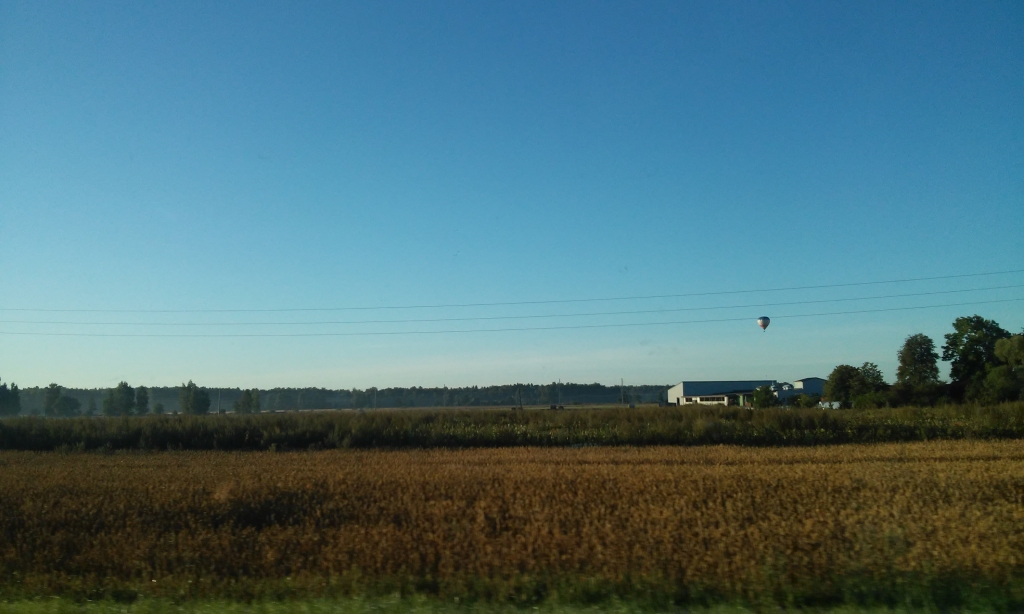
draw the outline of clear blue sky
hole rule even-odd
[[[239,2],[0,2],[0,307],[8,309],[254,309],[377,306],[553,300],[771,288],[1024,269],[1024,2]],[[668,313],[434,323],[248,325],[239,323],[544,315],[791,302],[1024,284],[1022,273],[881,286],[595,303],[372,311],[244,313],[136,313],[0,311],[0,333],[203,334],[414,331],[746,318],[742,321],[657,326],[423,335],[308,337],[104,337],[0,334],[0,378],[23,385],[172,385],[191,378],[203,385],[356,387],[565,381],[655,383],[694,379],[825,377],[836,364],[875,361],[893,378],[896,350],[906,335],[924,331],[940,343],[955,316],[979,313],[1016,332],[1024,325],[1024,302],[790,319],[778,315],[1024,298],[1024,288],[851,302]],[[753,322],[763,313],[777,318],[765,334]],[[27,324],[10,320],[59,321],[77,324]],[[151,323],[212,324],[205,326],[144,326]]]

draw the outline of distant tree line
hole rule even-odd
[[[319,409],[423,408],[430,407],[511,407],[521,402],[525,405],[584,405],[619,403],[653,403],[665,400],[665,385],[607,386],[600,384],[553,383],[547,384],[515,384],[479,387],[448,388],[398,387],[376,389],[274,388],[269,390],[201,387],[190,381],[176,387],[134,387],[123,381],[112,389],[73,389],[54,384],[40,388],[0,387],[0,415],[32,415],[52,417],[104,416],[133,416],[163,413],[197,415],[230,411],[241,413]],[[4,404],[7,397],[14,399],[8,410]]]
[[[190,381],[177,387],[133,387],[123,380],[116,387],[104,390],[69,389],[52,382],[48,387],[19,389],[15,384],[0,383],[0,417],[23,414],[53,417],[104,416],[127,416],[167,413],[197,415],[231,410],[239,414],[310,409],[338,409],[459,407],[510,407],[518,405],[590,405],[618,403],[648,403],[664,401],[666,386],[652,385],[618,387],[599,384],[514,384],[478,387],[402,388],[336,390],[320,388],[229,389],[201,387]],[[991,403],[1024,400],[1024,333],[1013,335],[994,321],[976,315],[957,318],[941,349],[941,361],[950,361],[950,383],[940,380],[938,363],[940,356],[932,339],[921,333],[909,335],[897,352],[898,366],[895,383],[886,383],[877,364],[867,361],[859,367],[844,364],[836,367],[826,381],[823,399],[846,407],[869,408],[900,406],[932,406],[942,403],[970,402]],[[753,406],[763,408],[779,404],[775,391],[766,386],[753,394]],[[798,395],[785,400],[790,407],[817,407],[818,396]]]
[[[833,370],[825,385],[824,400],[840,403],[844,407],[871,408],[890,406],[933,406],[940,403],[970,402],[995,403],[1024,399],[1024,333],[1013,335],[1001,327],[997,322],[975,315],[955,319],[952,331],[944,336],[945,343],[942,347],[941,360],[950,362],[950,383],[940,380],[938,363],[940,356],[932,339],[921,333],[909,335],[897,353],[898,365],[895,383],[885,382],[877,365],[868,361],[859,367],[840,365]]]

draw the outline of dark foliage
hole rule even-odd
[[[984,384],[984,400],[988,402],[997,402],[1017,400],[1024,398],[1024,335],[1018,334],[1010,337],[998,340],[995,345],[995,358],[1003,364],[989,365]]]
[[[81,415],[81,403],[77,398],[64,394],[64,389],[56,383],[51,383],[48,387],[44,389],[44,397],[43,414],[48,417],[75,417]]]
[[[19,414],[21,410],[20,391],[17,385],[12,383],[9,387],[7,383],[0,383],[0,417],[5,416],[15,416]]]
[[[995,353],[996,342],[1012,336],[996,322],[974,314],[974,316],[957,318],[953,324],[954,332],[944,335],[946,342],[942,349],[942,360],[951,361],[950,374],[955,398],[978,399],[984,398],[984,383],[989,367],[994,366],[998,363]]]
[[[140,386],[135,389],[135,412],[141,415],[149,413],[149,397],[148,390],[145,386]]]
[[[161,416],[51,420],[27,417],[0,421],[0,450],[257,450],[355,448],[405,448],[606,445],[701,445],[722,444],[773,446],[909,441],[970,438],[1024,438],[1024,402],[990,406],[971,405],[863,410],[781,409],[752,410],[738,407],[658,407],[549,410],[400,410],[311,412],[249,415]]]
[[[915,334],[907,337],[897,356],[899,365],[897,371],[897,383],[906,386],[914,387],[925,386],[939,382],[939,372],[937,364],[938,357],[933,340],[924,334]]]
[[[848,365],[838,365],[829,376],[824,387],[824,398],[829,401],[841,403],[842,407],[875,408],[889,405],[888,392],[890,387],[884,380],[880,370],[876,364],[870,362],[866,362],[859,368]]]
[[[779,404],[779,401],[771,387],[766,385],[758,388],[754,391],[753,398],[753,406],[756,408],[763,409],[775,406]]]
[[[211,403],[209,392],[198,387],[190,380],[187,384],[183,384],[179,389],[179,405],[181,412],[187,415],[203,415],[208,413]]]
[[[259,394],[260,410],[279,410],[402,408],[475,407],[510,407],[520,394],[525,405],[590,405],[620,403],[620,394],[627,403],[654,403],[665,400],[666,385],[607,386],[600,384],[553,383],[539,384],[476,386],[457,388],[400,387],[362,390],[354,389],[299,388],[249,389],[250,394]],[[156,413],[157,403],[164,408],[164,413],[182,412],[180,405],[180,387],[147,387],[150,411]],[[45,388],[32,387],[21,389],[21,413],[43,412]],[[85,408],[93,402],[99,407],[108,393],[108,389],[77,389],[64,387],[61,394],[77,398]],[[241,400],[244,389],[204,387],[210,399],[220,398],[224,407],[229,407]]]
[[[56,416],[65,417],[75,417],[81,415],[81,403],[76,398],[62,395],[57,400],[53,407]]]
[[[133,388],[129,386],[127,382],[122,381],[115,388],[108,391],[103,401],[103,413],[107,416],[128,416],[132,415],[135,404],[135,393]]]
[[[244,414],[260,413],[260,394],[258,389],[251,390],[243,390],[240,398],[234,402],[233,407],[235,413]]]
[[[55,408],[57,401],[60,397],[63,389],[56,383],[52,383],[44,390],[43,405],[43,414],[47,416],[55,416],[56,412]]]

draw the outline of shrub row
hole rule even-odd
[[[939,407],[860,410],[781,409],[755,410],[732,407],[711,406],[571,409],[567,410],[417,410],[339,411],[246,415],[161,416],[61,419],[17,418],[0,421],[0,449],[40,451],[83,450],[255,450],[362,448],[434,448],[609,445],[703,445],[718,444],[774,446],[921,441],[939,439],[1000,439],[1024,437],[1024,402],[990,406],[964,405]]]

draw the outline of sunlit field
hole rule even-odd
[[[0,452],[0,595],[7,600],[57,596],[70,600],[272,601],[364,598],[426,599],[434,604],[643,604],[659,607],[745,604],[750,607],[856,605],[974,606],[1011,611],[1024,605],[1024,442],[1013,440],[770,448],[708,447],[602,447],[392,451],[97,453]]]

